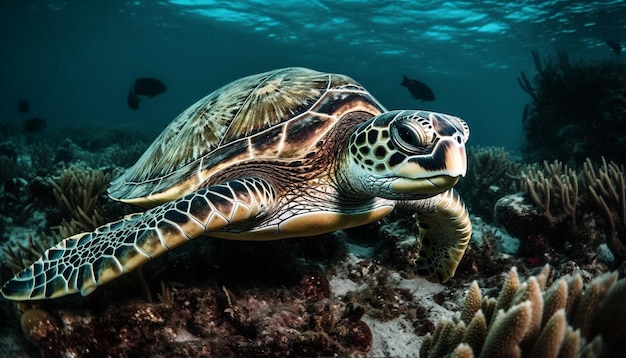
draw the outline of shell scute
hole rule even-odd
[[[286,68],[242,78],[222,87],[185,110],[164,130],[133,167],[111,183],[108,194],[114,199],[149,207],[178,198],[197,189],[207,178],[231,165],[247,160],[263,158],[270,159],[291,160],[306,157],[322,136],[330,130],[342,115],[360,106],[375,114],[385,110],[358,83],[344,75],[324,73],[302,68]]]

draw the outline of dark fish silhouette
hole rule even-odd
[[[166,87],[164,83],[157,79],[153,78],[139,78],[135,80],[134,87],[134,93],[137,95],[146,96],[149,98],[151,98],[166,91]]]
[[[23,100],[19,100],[17,105],[19,112],[24,113],[25,113],[29,112],[30,108],[29,102],[27,100],[21,99]]]
[[[134,92],[132,89],[130,90],[129,91],[127,101],[128,107],[134,110],[138,110],[139,109],[140,99]]]
[[[427,101],[435,101],[435,96],[433,92],[430,87],[423,83],[419,81],[407,78],[404,74],[403,79],[401,85],[407,87],[410,93],[415,99],[422,100],[422,102]]]
[[[620,56],[622,51],[622,45],[616,41],[614,40],[607,40],[606,43],[613,51],[616,55]]]
[[[164,83],[158,79],[152,78],[137,78],[134,82],[130,89],[128,94],[127,103],[130,108],[134,110],[138,110],[139,106],[140,100],[138,96],[145,96],[151,98],[162,93],[166,91],[166,87]]]
[[[46,125],[46,120],[38,117],[32,117],[34,118],[27,119],[24,123],[24,130],[29,133],[35,133],[41,131]]]

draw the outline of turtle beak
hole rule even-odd
[[[430,155],[424,156],[416,156],[407,160],[407,162],[400,166],[395,173],[398,178],[390,186],[391,190],[398,193],[416,193],[428,195],[435,195],[447,190],[456,185],[461,176],[465,176],[467,169],[467,160],[464,142],[453,137],[448,137],[441,140]]]
[[[428,196],[436,195],[443,192],[456,185],[460,177],[458,176],[454,177],[446,175],[442,175],[434,177],[421,179],[416,179],[398,178],[391,183],[390,188],[393,192],[400,193],[416,193]]]
[[[413,179],[424,179],[442,176],[457,177],[466,175],[467,167],[467,162],[465,146],[462,140],[458,140],[453,137],[448,137],[439,141],[431,154],[427,155],[415,156],[410,158],[395,171],[395,175],[399,177]]]

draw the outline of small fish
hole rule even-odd
[[[28,113],[30,109],[30,105],[28,101],[26,100],[22,99],[18,101],[17,107],[19,112],[24,113]]]
[[[164,83],[158,79],[152,78],[137,78],[130,87],[127,99],[127,103],[128,107],[134,110],[138,110],[139,108],[140,100],[139,96],[143,96],[151,98],[162,93],[166,91],[166,87]]]
[[[128,94],[127,101],[128,107],[134,110],[138,110],[139,109],[140,99],[135,93],[132,88],[130,89]]]
[[[27,119],[24,123],[24,130],[29,133],[35,133],[41,131],[46,125],[46,120],[38,117],[32,117],[34,118]]]
[[[136,95],[146,96],[149,98],[151,98],[162,93],[166,91],[166,87],[164,83],[157,79],[153,78],[137,78],[134,83],[133,89]]]
[[[614,40],[607,40],[606,43],[617,56],[620,56],[623,48],[621,44]]]
[[[422,102],[427,101],[435,101],[435,96],[432,90],[425,84],[419,81],[407,78],[404,74],[403,79],[401,85],[407,87],[410,93],[415,99],[422,100]]]

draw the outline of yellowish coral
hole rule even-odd
[[[522,187],[529,195],[535,204],[543,210],[545,216],[551,224],[560,223],[569,219],[574,228],[576,224],[576,208],[579,196],[579,188],[577,175],[576,171],[558,161],[549,164],[543,161],[543,171],[533,167],[525,173],[522,183]]]
[[[588,187],[589,195],[599,208],[604,222],[606,241],[613,252],[622,258],[626,258],[626,243],[622,241],[617,237],[616,232],[618,224],[622,228],[626,228],[626,194],[623,171],[623,168],[618,167],[615,163],[606,163],[603,157],[601,166],[596,171],[590,160],[585,161],[583,170]]]
[[[621,322],[626,321],[626,309],[621,308],[626,298],[626,278],[616,282],[617,273],[602,274],[583,288],[581,275],[566,276],[556,280],[546,289],[545,282],[552,273],[548,265],[541,272],[520,284],[516,267],[511,269],[500,293],[497,303],[490,297],[481,297],[483,307],[498,307],[494,315],[484,315],[482,309],[476,309],[480,291],[476,282],[472,283],[467,293],[460,319],[439,324],[434,333],[426,338],[420,350],[420,357],[436,357],[449,356],[469,357],[473,356],[486,357],[502,356],[509,357],[578,357],[614,356],[623,353],[621,338],[614,338],[623,334],[624,325],[614,327],[613,320],[622,318]],[[623,333],[614,333],[610,339],[605,339],[617,328]],[[464,332],[460,340],[458,334]],[[471,312],[474,313],[468,323]]]
[[[626,192],[623,168],[614,163],[608,163],[603,158],[600,165],[596,167],[588,158],[581,170],[577,171],[558,161],[551,163],[543,162],[543,168],[536,166],[530,166],[521,181],[521,186],[536,206],[542,210],[543,214],[550,224],[556,225],[565,223],[569,225],[570,231],[576,240],[582,240],[584,235],[578,235],[584,231],[579,224],[582,219],[589,220],[596,215],[602,219],[593,225],[604,229],[606,243],[621,262],[626,258],[626,241],[620,240],[619,236],[626,231]]]
[[[508,311],[499,310],[489,330],[480,356],[485,358],[497,356],[510,357],[521,357],[521,351],[518,343],[523,339],[532,321],[532,310],[533,312],[532,302],[525,301],[512,307]]]
[[[10,241],[2,247],[3,259],[3,263],[7,265],[12,271],[15,274],[29,266],[45,252],[49,248],[53,246],[60,241],[61,237],[54,235],[47,235],[41,232],[38,236],[28,235],[26,244],[23,244],[19,241]]]
[[[59,177],[54,180],[50,180],[55,198],[62,209],[69,217],[69,221],[64,221],[59,227],[60,234],[64,237],[70,236],[79,232],[90,231],[108,222],[104,217],[98,205],[99,201],[99,197],[103,194],[113,177],[113,173],[106,173],[100,170],[85,169],[78,167],[71,167],[64,170]]]

